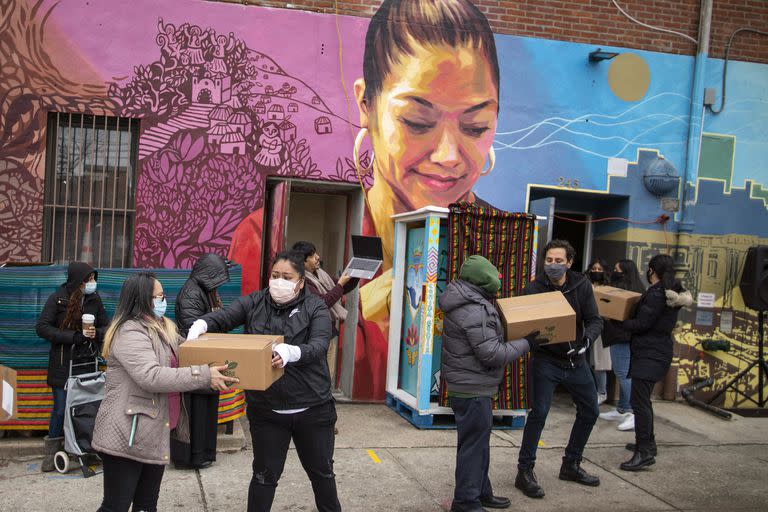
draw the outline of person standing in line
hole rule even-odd
[[[514,485],[527,496],[533,498],[543,498],[545,494],[534,473],[537,448],[552,402],[555,389],[560,383],[568,390],[577,408],[576,416],[559,473],[560,480],[570,481],[589,486],[597,486],[601,483],[598,477],[589,474],[580,466],[584,449],[599,413],[595,381],[585,359],[585,353],[601,332],[603,323],[597,309],[592,286],[586,277],[570,270],[575,256],[575,251],[569,242],[562,240],[553,240],[545,246],[543,253],[543,270],[525,289],[524,294],[532,294],[561,291],[576,313],[576,339],[570,342],[544,345],[534,349],[531,364],[532,381],[531,408],[525,427],[518,459],[518,472]]]
[[[619,400],[616,409],[600,414],[600,419],[618,422],[618,430],[629,431],[634,429],[635,421],[630,401],[631,387],[632,382],[629,377],[630,363],[630,347],[631,333],[622,327],[622,322],[606,318],[603,336],[603,344],[609,348],[611,356],[613,370],[619,385]],[[645,290],[636,265],[633,260],[624,259],[616,263],[611,278],[611,286],[643,294]]]
[[[68,267],[68,280],[49,296],[39,317],[36,327],[37,335],[50,342],[47,383],[51,387],[53,395],[53,409],[50,417],[48,434],[44,439],[44,457],[40,471],[49,472],[55,470],[54,457],[57,452],[63,449],[64,442],[63,431],[66,402],[65,384],[70,376],[70,364],[74,365],[71,370],[73,375],[95,371],[95,359],[99,352],[110,319],[96,290],[97,286],[98,272],[88,264],[83,262],[71,262]],[[83,324],[82,318],[84,314],[92,315],[95,319],[90,326]]]
[[[601,334],[595,341],[593,345],[588,351],[588,358],[594,373],[598,395],[598,405],[602,405],[607,399],[607,373],[612,370],[611,363],[611,358],[608,348],[604,346],[603,335]],[[594,287],[608,284],[608,280],[606,274],[607,270],[607,266],[604,260],[595,257],[587,268],[586,274]]]
[[[267,512],[271,509],[279,479],[282,474],[290,443],[294,443],[299,458],[311,482],[318,512],[339,512],[341,508],[338,498],[333,463],[335,440],[334,430],[337,417],[326,358],[331,332],[331,322],[327,307],[321,298],[307,291],[305,276],[304,255],[295,251],[286,251],[278,254],[272,263],[268,287],[239,298],[227,308],[207,314],[193,323],[188,334],[188,340],[196,339],[205,332],[227,332],[244,324],[246,334],[283,335],[285,342],[275,345],[272,366],[285,368],[285,373],[265,391],[246,391],[247,411],[253,445],[253,473],[249,487],[247,511],[252,512]]]
[[[170,441],[172,437],[188,442],[189,422],[179,393],[207,387],[222,391],[239,380],[220,374],[227,366],[211,367],[204,365],[178,367],[178,344],[180,340],[175,324],[165,316],[167,301],[161,284],[151,272],[140,272],[128,278],[122,287],[114,319],[105,335],[103,355],[107,360],[106,385],[94,428],[92,446],[102,459],[104,471],[103,484],[104,491],[103,500],[98,512],[127,512],[131,508],[136,511],[156,512],[164,470],[170,459]]]
[[[676,324],[679,311],[682,307],[688,307],[694,303],[690,292],[684,290],[680,282],[675,279],[674,259],[667,254],[659,254],[650,259],[646,275],[650,286],[643,295],[637,306],[634,317],[622,322],[622,327],[631,334],[631,352],[630,375],[632,379],[630,403],[634,412],[635,444],[627,444],[627,449],[634,452],[632,458],[619,466],[622,470],[637,471],[654,464],[658,452],[655,438],[653,413],[651,394],[656,383],[664,378],[672,362],[674,341],[670,335]]]
[[[189,443],[183,443],[175,439],[171,440],[171,458],[176,468],[193,469],[200,469],[210,466],[216,459],[216,451],[218,428],[219,391],[201,389],[184,394],[182,398],[189,414],[190,426],[190,434]],[[189,276],[178,294],[175,305],[175,315],[180,337],[186,338],[189,328],[196,319],[208,313],[222,308],[222,303],[217,290],[220,286],[230,281],[228,263],[218,254],[209,253],[202,256],[197,260]]]

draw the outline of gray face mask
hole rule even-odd
[[[555,282],[560,280],[564,276],[568,269],[567,264],[545,264],[544,269],[545,273],[551,281]]]

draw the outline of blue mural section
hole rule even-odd
[[[416,397],[418,382],[418,354],[420,345],[423,308],[422,293],[425,280],[425,257],[423,251],[425,232],[425,228],[413,228],[408,230],[406,245],[406,280],[403,299],[404,303],[401,342],[400,380],[399,387]]]
[[[501,109],[494,147],[498,159],[494,171],[477,182],[477,195],[503,210],[518,211],[527,209],[528,191],[521,183],[580,192],[600,193],[629,199],[625,204],[614,203],[607,209],[594,208],[597,213],[618,214],[640,222],[649,221],[664,213],[660,199],[646,190],[641,174],[660,155],[677,169],[679,177],[684,175],[690,115],[690,92],[693,76],[694,57],[614,48],[602,48],[620,53],[616,59],[590,64],[588,55],[596,46],[510,36],[496,36],[501,59]],[[704,134],[733,138],[732,155],[722,155],[732,168],[719,170],[728,180],[688,178],[697,204],[691,204],[695,234],[720,235],[734,233],[768,236],[768,168],[763,164],[768,147],[768,65],[730,62],[727,83],[727,104],[720,115],[702,107]],[[723,60],[707,59],[705,86],[717,89],[718,99],[714,109],[719,109]],[[626,223],[604,223],[595,230],[598,237],[627,227]],[[633,81],[647,79],[647,88],[630,100]],[[699,169],[713,163],[706,159],[712,154],[703,151]],[[666,230],[675,232],[677,216],[673,215]],[[625,172],[609,171],[609,165],[618,162]],[[642,225],[643,229],[660,230],[661,225]]]

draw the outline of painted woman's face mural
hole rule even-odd
[[[447,46],[425,46],[414,44],[412,54],[401,56],[383,82],[381,92],[370,106],[363,100],[366,85],[362,79],[355,84],[361,115],[361,126],[369,128],[375,157],[374,188],[383,187],[390,189],[394,201],[406,211],[430,205],[444,206],[469,197],[471,190],[484,168],[495,134],[498,104],[498,91],[493,79],[490,65],[482,53],[472,48],[451,48]]]

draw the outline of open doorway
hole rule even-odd
[[[295,242],[303,240],[313,243],[321,257],[324,270],[333,277],[339,277],[350,255],[350,236],[361,234],[363,221],[365,200],[362,189],[356,184],[321,182],[278,178],[268,178],[266,190],[262,254],[264,282],[268,282],[269,263],[277,252],[291,247]],[[347,320],[340,326],[340,338],[332,340],[328,355],[328,367],[335,390],[347,397],[352,396],[359,301],[359,291],[356,289],[346,295]]]
[[[581,272],[590,262],[592,258],[598,257],[607,261],[609,266],[627,256],[627,236],[628,222],[620,220],[594,222],[608,218],[626,218],[629,211],[629,197],[617,195],[531,186],[529,196],[528,211],[546,219],[539,223],[539,238],[537,247],[540,252],[548,241],[554,239],[564,239],[570,242],[576,251],[576,256],[572,269]]]

